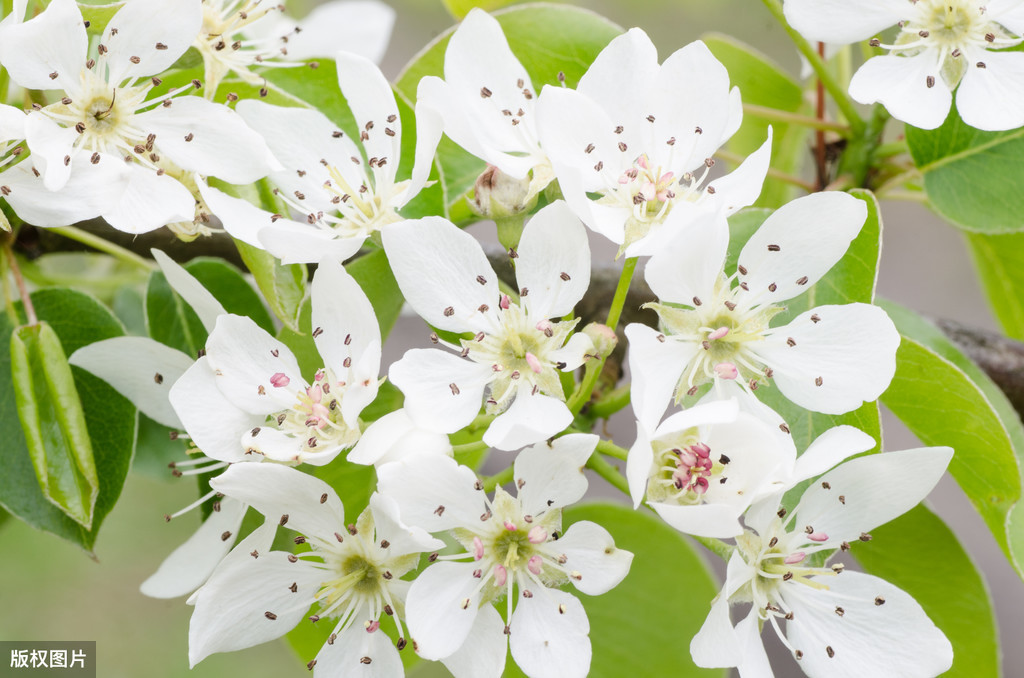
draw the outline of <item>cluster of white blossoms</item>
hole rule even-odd
[[[949,464],[952,449],[928,448],[850,458],[876,448],[875,439],[850,425],[836,425],[799,450],[786,421],[758,398],[773,387],[800,409],[839,416],[877,399],[893,379],[899,335],[885,311],[871,304],[819,305],[780,323],[788,302],[811,290],[844,256],[868,217],[864,202],[846,193],[824,192],[797,199],[768,216],[728,267],[729,215],[756,201],[768,169],[772,137],[728,175],[713,172],[715,154],[740,127],[744,109],[725,68],[700,41],[659,62],[655,47],[639,28],[611,40],[576,86],[535,87],[492,16],[474,9],[450,38],[443,76],[422,79],[414,105],[416,142],[408,179],[399,180],[404,117],[390,85],[371,60],[381,48],[334,54],[340,87],[359,131],[357,140],[312,107],[280,107],[256,100],[214,104],[219,81],[260,82],[259,68],[284,56],[305,29],[247,34],[280,10],[257,1],[129,0],[94,41],[74,0],[56,0],[28,21],[17,12],[0,23],[0,61],[23,88],[61,90],[59,102],[27,112],[0,107],[0,196],[25,218],[46,226],[97,215],[134,234],[171,224],[191,238],[215,215],[229,234],[286,262],[317,263],[310,299],[312,355],[298,355],[249,318],[229,313],[196,279],[161,253],[153,253],[169,283],[196,313],[209,336],[197,357],[144,338],[121,337],[83,347],[70,362],[100,376],[188,443],[188,459],[173,466],[178,475],[212,474],[209,493],[182,512],[211,501],[211,517],[142,587],[149,596],[191,596],[190,662],[279,638],[300,624],[317,624],[326,641],[308,666],[315,676],[403,676],[402,650],[442,663],[458,678],[502,676],[507,652],[530,678],[587,676],[593,654],[585,604],[569,590],[601,596],[627,578],[633,558],[604,527],[584,520],[563,527],[562,511],[588,491],[584,469],[611,447],[626,464],[620,485],[678,531],[717,541],[730,553],[725,584],[689,649],[700,667],[738,667],[743,676],[772,676],[759,634],[770,625],[808,676],[936,676],[952,664],[951,644],[907,592],[829,560],[924,499]],[[862,17],[841,2],[787,0],[791,20],[816,12],[845,23],[843,37],[883,26],[872,13],[901,20],[921,41],[900,37],[887,60],[922,63],[920,89],[987,88],[976,32],[998,30],[988,47],[1013,43],[1011,1],[993,7],[979,29],[969,0],[935,3],[874,0]],[[593,434],[586,410],[601,365],[611,355],[622,294],[606,325],[581,326],[577,308],[591,284],[590,230],[615,243],[626,258],[620,292],[642,256],[658,325],[625,327],[636,438],[628,452]],[[409,220],[401,211],[426,185],[442,133],[489,165],[474,196],[479,213],[518,222],[508,252],[515,279],[497,273],[477,239],[438,214]],[[343,263],[364,247],[383,249],[406,303],[431,326],[430,343],[382,366],[382,335],[374,305]],[[373,465],[376,482],[368,499],[344,497],[316,475],[318,466]],[[192,94],[201,81],[165,91],[160,78],[192,45],[205,59],[207,98]],[[509,471],[481,478],[464,451],[495,449]],[[402,408],[367,417],[386,378],[405,396]],[[271,187],[256,205],[222,185],[259,180]],[[237,543],[248,507],[263,521]],[[391,16],[385,11],[365,35],[387,34]],[[750,607],[736,624],[729,615],[733,603]],[[893,78],[891,92],[912,89]]]

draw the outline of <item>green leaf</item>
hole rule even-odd
[[[380,327],[382,339],[386,339],[394,325],[404,302],[404,298],[394,277],[385,252],[380,249],[347,263],[344,268],[356,281],[367,296],[376,314]]]
[[[712,33],[701,37],[714,55],[728,70],[731,84],[740,88],[744,103],[796,114],[807,107],[800,83],[791,78],[783,69],[755,49],[729,36]],[[771,166],[784,172],[793,173],[798,169],[802,158],[806,155],[806,138],[809,130],[800,126],[768,121],[753,114],[747,113],[739,130],[729,139],[727,147],[730,151],[745,157],[758,149],[766,139],[769,125],[775,129],[771,155]],[[795,187],[768,176],[756,205],[779,207],[793,197]]]
[[[11,364],[16,405],[23,432],[41,490],[46,498],[86,529],[90,528],[99,485],[93,454],[81,402],[75,389],[71,368],[61,348],[60,342],[50,325],[43,321],[38,324],[16,328],[11,338]]]
[[[571,6],[536,3],[518,6],[493,13],[503,30],[512,51],[529,74],[537,94],[545,84],[559,85],[558,73],[563,72],[567,86],[573,87],[599,53],[622,29],[603,17],[588,10]],[[468,154],[445,137],[439,144],[435,161],[445,193],[444,204],[449,207],[459,202],[485,167],[484,162]],[[454,27],[439,36],[419,53],[417,57],[404,68],[394,86],[407,101],[416,101],[416,89],[421,78],[428,75],[443,77],[444,53]]]
[[[136,428],[135,410],[130,402],[101,380],[78,368],[70,368],[81,403],[93,453],[99,490],[93,509],[91,530],[84,528],[47,500],[40,489],[19,420],[12,382],[9,344],[14,326],[5,314],[0,317],[0,428],[4,433],[4,441],[0,448],[0,505],[9,512],[36,528],[49,532],[79,545],[90,553],[103,521],[119,497],[134,451]],[[82,346],[124,334],[123,329],[111,312],[86,294],[68,289],[53,288],[35,292],[31,296],[38,317],[48,323],[59,338],[64,355],[69,355]]]
[[[1024,152],[1024,128],[1003,132],[985,132],[966,125],[952,109],[945,123],[935,130],[929,131],[906,126],[906,139],[915,165],[923,176],[925,191],[933,208],[949,222],[964,230],[990,234],[1024,231],[1024,220],[1020,215],[1018,193],[1021,174],[1020,158]]]
[[[920,505],[899,518],[872,531],[873,541],[856,544],[853,553],[867,572],[890,582],[913,596],[932,620],[946,635],[953,647],[953,665],[950,671],[942,675],[947,678],[995,678],[1001,675],[998,638],[992,604],[987,586],[977,568],[949,528],[931,511]]]
[[[993,311],[1007,336],[1024,341],[1024,234],[993,235],[969,232],[966,236],[981,281]]]
[[[185,264],[184,268],[202,284],[222,305],[227,312],[247,316],[268,333],[274,334],[275,329],[273,321],[260,297],[238,269],[224,260],[210,257],[198,257]]]
[[[1024,428],[1012,406],[997,386],[933,325],[911,311],[890,302],[881,302],[901,333],[902,340],[897,356],[897,370],[894,380],[881,400],[925,445],[948,445],[956,450],[949,470],[988,525],[1000,546],[1020,574],[1024,578],[1024,525],[1014,513],[1021,496],[1021,479],[1019,463],[1024,453]]]
[[[108,255],[90,252],[53,252],[34,259],[21,262],[22,271],[26,278],[40,287],[59,286],[72,287],[91,294],[105,301],[111,301],[119,291],[131,286],[143,283],[147,276],[136,266],[128,264]]]
[[[306,294],[308,274],[307,267],[303,264],[284,265],[269,253],[236,239],[236,245],[242,258],[264,296],[274,314],[290,329],[299,331],[299,317]]]
[[[175,293],[161,271],[155,270],[151,275],[146,289],[145,304],[146,325],[149,336],[159,342],[181,351],[190,356],[196,356],[199,350],[205,346],[207,333],[202,323],[196,314],[181,297]]]
[[[520,2],[522,0],[442,0],[445,7],[452,16],[458,20],[463,19],[469,12],[472,8],[479,8],[489,12]]]
[[[88,32],[92,35],[102,35],[107,25],[116,12],[123,6],[124,2],[105,3],[103,4],[79,1],[79,5],[83,18],[88,22]]]

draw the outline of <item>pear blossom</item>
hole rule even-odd
[[[95,217],[114,205],[121,195],[118,185],[126,172],[117,158],[106,156],[100,157],[91,172],[77,167],[70,174],[67,182],[57,193],[48,189],[39,173],[34,169],[23,144],[27,116],[23,111],[0,103],[0,200],[6,201],[18,216],[25,222],[41,227],[60,226]],[[11,230],[5,216],[0,212],[0,230]]]
[[[341,45],[348,51],[360,54],[378,63],[387,46],[395,16],[394,9],[374,0],[341,0],[318,6],[304,19],[297,21],[284,15],[285,4],[263,0],[203,0],[203,24],[193,44],[203,57],[208,98],[212,98],[224,77],[230,72],[249,84],[260,84],[264,79],[250,68],[257,67],[290,67],[310,58],[332,56]]]
[[[412,420],[423,429],[451,433],[471,423],[484,400],[486,413],[496,415],[483,437],[484,443],[507,451],[548,438],[564,429],[572,421],[558,373],[578,368],[593,350],[593,342],[583,333],[572,333],[579,320],[556,320],[570,313],[589,285],[590,257],[586,231],[561,200],[541,209],[525,226],[515,261],[519,298],[517,302],[499,290],[498,279],[478,242],[443,218],[431,217],[394,225],[383,231],[383,244],[403,295],[416,312],[435,328],[462,335],[456,344],[443,343],[460,354],[456,356],[439,349],[412,349],[390,367],[389,378],[406,395],[405,407]]]
[[[582,469],[599,439],[595,434],[572,434],[522,450],[514,462],[515,498],[499,487],[490,501],[475,473],[446,456],[413,456],[379,468],[378,490],[398,503],[403,520],[434,532],[450,530],[465,552],[450,556],[439,556],[411,584],[407,601],[407,622],[418,653],[425,658],[442,660],[457,678],[500,676],[504,668],[507,643],[518,666],[531,678],[569,678],[588,674],[591,656],[587,616],[578,598],[558,588],[569,582],[587,595],[599,595],[616,586],[628,573],[633,554],[616,548],[609,532],[593,522],[579,521],[561,533],[561,508],[581,499],[588,488]],[[491,604],[505,597],[507,625]]]
[[[195,445],[210,457],[229,463],[253,459],[257,455],[280,463],[325,465],[360,438],[359,412],[375,398],[379,384],[377,376],[381,354],[380,332],[372,306],[354,279],[333,259],[321,261],[312,285],[312,307],[313,339],[325,364],[307,384],[290,349],[245,317],[228,314],[219,316],[206,344],[205,353],[171,388],[170,401]]]
[[[1024,27],[1024,0],[873,0],[854,4],[843,0],[786,0],[784,8],[788,23],[810,40],[846,44],[871,38],[870,45],[890,53],[870,58],[856,73],[850,83],[850,97],[862,103],[882,103],[893,117],[919,128],[934,129],[944,123],[953,101],[952,91],[956,89],[956,107],[964,122],[981,130],[998,131],[1024,126],[1024,55],[1017,51],[999,51],[1021,44]],[[896,38],[885,43],[873,36],[891,26],[899,26]]]
[[[710,218],[723,226],[729,213],[752,203],[759,195],[769,162],[771,137],[733,173],[711,181],[714,153],[738,130],[743,116],[738,88],[730,88],[727,71],[702,42],[694,42],[674,53],[659,67],[656,49],[644,31],[635,28],[614,39],[598,56],[574,90],[548,86],[542,91],[537,112],[541,144],[549,156],[566,201],[587,226],[618,244],[627,256],[651,255],[689,223]]]
[[[418,115],[415,165],[410,180],[395,182],[401,154],[402,127],[399,110],[389,83],[372,62],[356,54],[338,53],[337,62],[339,84],[356,119],[360,133],[359,146],[321,113],[311,109],[278,107],[253,100],[240,101],[237,110],[247,123],[263,136],[285,169],[270,174],[277,196],[303,220],[297,221],[284,214],[271,214],[243,200],[208,187],[202,189],[203,196],[232,236],[269,252],[286,263],[314,263],[327,255],[341,262],[357,252],[367,237],[389,224],[402,221],[399,211],[425,186],[441,127],[432,114]]]
[[[279,525],[299,533],[294,542],[307,545],[310,550],[297,554],[271,549],[273,530],[258,529],[231,553],[190,600],[195,606],[189,629],[189,658],[192,666],[213,653],[247,648],[282,636],[303,621],[313,607],[311,621],[333,623],[333,632],[309,666],[315,676],[403,676],[399,651],[407,645],[402,620],[409,583],[400,578],[416,567],[421,553],[445,546],[422,529],[402,523],[394,500],[376,493],[354,524],[347,524],[341,500],[329,485],[300,471],[275,464],[236,464],[210,484],[226,496],[251,505],[267,517],[266,525]],[[397,626],[397,649],[381,626],[392,622]]]
[[[46,187],[57,191],[68,183],[74,171],[93,171],[107,155],[124,158],[127,171],[119,183],[121,199],[101,216],[117,229],[139,234],[176,221],[191,224],[197,217],[196,189],[197,175],[214,176],[234,184],[255,181],[277,166],[265,143],[232,110],[196,97],[180,96],[193,88],[192,84],[158,96],[150,96],[160,78],[148,79],[173,65],[197,35],[202,18],[200,0],[133,0],[125,4],[110,20],[92,59],[84,21],[75,0],[53,0],[41,14],[23,23],[13,22],[0,27],[0,60],[15,83],[30,89],[64,91],[59,101],[30,113],[24,131],[35,169],[42,173]]]
[[[736,548],[728,562],[726,581],[702,627],[689,646],[696,665],[707,667],[738,667],[742,676],[773,676],[760,637],[760,627],[771,626],[806,674],[814,678],[850,678],[868,675],[897,675],[908,678],[933,678],[951,668],[953,653],[949,641],[908,593],[878,577],[845,569],[842,563],[818,565],[813,556],[847,550],[859,540],[870,540],[869,531],[915,507],[935,485],[953,456],[951,448],[926,448],[865,456],[845,463],[822,476],[804,492],[793,512],[779,507],[779,495],[752,508],[746,519],[747,529],[736,540]],[[732,603],[753,603],[746,617],[733,626],[728,611]]]
[[[733,379],[749,391],[772,382],[789,400],[810,411],[841,414],[877,398],[887,388],[895,372],[895,353],[901,339],[892,322],[880,307],[862,303],[817,306],[801,314],[785,325],[771,327],[771,320],[785,308],[781,304],[813,286],[841,258],[862,227],[867,213],[864,203],[845,193],[823,192],[794,200],[770,215],[741,250],[735,275],[724,271],[729,232],[712,228],[692,228],[649,261],[644,276],[661,302],[648,305],[660,315],[661,332],[637,323],[627,326],[634,407],[647,426],[653,426],[674,395],[678,403],[708,382]]]
[[[537,94],[529,75],[511,50],[499,23],[482,9],[473,8],[452,35],[446,48],[444,62],[444,79],[429,75],[421,79],[416,93],[420,105],[437,111],[443,120],[445,134],[471,154],[487,162],[495,171],[508,176],[502,179],[506,184],[521,184],[516,204],[524,207],[554,179],[552,166],[539,142],[536,118]],[[477,203],[486,213],[488,204],[478,195]]]

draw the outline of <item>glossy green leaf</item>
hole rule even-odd
[[[273,321],[259,295],[236,267],[221,259],[206,257],[198,257],[185,264],[184,268],[202,284],[222,305],[227,312],[251,318],[256,324],[269,333],[273,333],[275,329]]]
[[[91,529],[86,529],[46,499],[39,486],[19,419],[11,375],[10,342],[14,325],[4,314],[0,319],[0,428],[4,433],[4,442],[0,447],[0,505],[10,513],[38,529],[46,531],[77,544],[90,553],[103,521],[119,497],[134,451],[136,428],[135,407],[103,381],[78,368],[70,368],[81,404],[92,450],[99,490],[93,509]],[[101,340],[123,335],[123,329],[116,317],[94,299],[80,292],[67,289],[52,288],[35,292],[31,296],[38,317],[48,323],[59,339],[64,354],[69,355],[82,346]]]
[[[1003,132],[985,132],[966,125],[952,109],[945,123],[935,130],[928,131],[906,126],[906,138],[915,165],[923,176],[925,191],[933,208],[949,222],[964,230],[992,234],[1024,231],[1024,221],[1019,210],[1020,159],[1024,151],[1024,128]]]
[[[732,86],[740,87],[743,103],[796,114],[808,107],[804,99],[802,87],[780,67],[755,49],[729,36],[713,33],[701,37],[714,55],[728,70]],[[807,129],[800,126],[771,122],[747,111],[740,129],[728,140],[727,149],[744,157],[757,150],[766,139],[769,125],[773,126],[774,134],[771,167],[789,173],[795,173],[807,151]],[[756,205],[779,207],[794,196],[795,187],[768,176]]]
[[[462,19],[474,8],[479,8],[489,12],[520,2],[522,0],[442,0],[445,7],[452,16],[458,20]]]
[[[970,232],[966,237],[980,278],[994,314],[1007,335],[1018,340],[1024,340],[1024,234],[1006,234],[994,235]]]
[[[83,18],[88,22],[88,31],[90,35],[102,35],[106,27],[110,20],[123,5],[123,2],[105,3],[101,3],[79,2],[79,7],[82,13]]]
[[[377,250],[345,264],[345,269],[356,281],[367,296],[376,314],[380,327],[382,339],[386,339],[394,325],[404,302],[403,297],[390,267],[384,250]]]
[[[284,265],[269,253],[240,241],[236,240],[236,245],[246,266],[253,275],[259,288],[274,314],[289,328],[298,331],[301,308],[306,295],[308,274],[307,267],[303,264]]]
[[[90,252],[52,252],[30,261],[25,261],[21,269],[26,278],[40,287],[59,286],[68,286],[91,294],[105,301],[111,300],[120,290],[145,282],[146,274],[137,266],[128,264],[108,255]]]
[[[86,529],[90,529],[99,486],[93,454],[81,402],[75,387],[71,369],[58,338],[48,323],[43,321],[38,324],[16,328],[11,338],[11,364],[15,400],[22,429],[40,488],[46,498]]]
[[[1021,497],[1020,463],[1024,455],[1024,428],[1012,406],[997,386],[933,325],[913,312],[890,302],[882,302],[901,334],[902,341],[897,354],[897,370],[894,380],[881,400],[925,445],[948,445],[956,451],[948,469],[985,520],[1000,546],[1024,578],[1024,526],[1014,512]]]
[[[563,72],[567,86],[573,87],[599,53],[622,29],[606,19],[588,10],[572,6],[538,3],[518,6],[495,12],[494,16],[501,25],[511,49],[528,73],[537,92],[546,84],[559,85],[558,75]],[[439,170],[445,194],[444,203],[449,207],[459,202],[485,167],[484,162],[468,154],[445,137],[438,146],[435,163]],[[416,101],[416,89],[421,78],[428,75],[443,77],[444,53],[454,27],[442,34],[420,52],[415,59],[404,68],[394,86],[407,101]]]
[[[996,678],[1001,675],[999,646],[992,603],[986,583],[968,554],[951,531],[940,518],[920,504],[899,518],[872,530],[873,541],[854,545],[853,554],[867,572],[886,580],[906,591],[920,604],[931,619],[946,635],[953,647],[953,665],[950,671],[942,675],[947,678]]]

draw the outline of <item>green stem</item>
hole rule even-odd
[[[616,445],[609,440],[605,440],[601,439],[598,443],[595,449],[596,452],[622,460],[626,460],[628,455],[628,450]]]
[[[928,204],[928,198],[925,193],[918,191],[890,191],[878,196],[881,199],[888,200],[912,202],[923,204]]]
[[[902,187],[913,179],[922,177],[919,169],[915,168],[890,178],[874,191],[879,197],[892,192],[896,189]]]
[[[761,0],[765,6],[785,30],[798,49],[808,61],[813,70],[833,99],[847,121],[853,134],[858,136],[864,131],[866,124],[857,111],[847,92],[829,71],[825,62],[819,55],[816,48],[797,31],[790,26],[785,18],[781,0]]]
[[[744,103],[743,107],[744,113],[755,117],[774,122],[801,125],[814,129],[837,132],[846,135],[850,133],[850,126],[841,123],[822,120],[815,118],[772,108]]]
[[[11,281],[8,275],[6,257],[0,257],[0,280],[2,283],[5,305],[5,310],[8,317],[11,322],[12,326],[19,326],[21,322],[14,305],[14,293],[11,287]]]
[[[879,144],[873,151],[876,158],[881,159],[888,158],[909,152],[908,143],[904,140]]]
[[[735,546],[726,543],[717,539],[688,535],[697,541],[721,558],[723,560],[728,562],[735,550]]]
[[[605,324],[614,331],[617,327],[629,289],[636,266],[638,262],[638,257],[626,258],[614,295],[607,319]]]
[[[618,489],[628,496],[630,494],[627,481],[618,469],[598,454],[593,454],[587,462],[586,466],[595,472],[603,478],[610,484]]]
[[[510,466],[494,475],[487,478],[483,483],[485,492],[490,493],[498,486],[506,484],[512,480],[514,473],[514,466]]]
[[[156,268],[156,264],[133,252],[96,235],[87,232],[72,226],[56,227],[46,229],[50,232],[58,234],[113,256],[121,261],[135,266],[147,271],[151,271]]]
[[[490,447],[482,441],[475,441],[472,442],[453,446],[453,454],[458,457],[462,455],[485,451]]]
[[[506,250],[514,250],[518,248],[520,239],[524,228],[526,213],[519,213],[510,216],[494,218],[497,228],[497,232],[499,241]]]
[[[631,390],[628,384],[617,388],[598,399],[591,406],[590,412],[596,419],[605,419],[629,405],[631,401]]]

